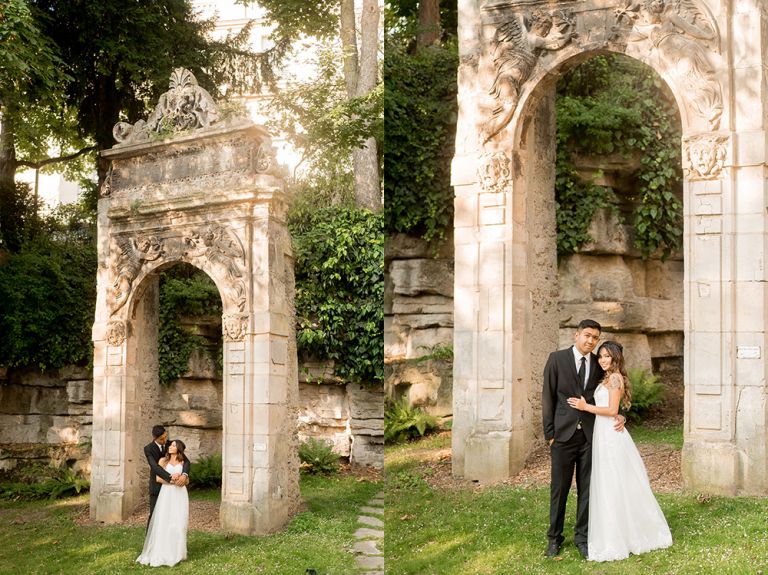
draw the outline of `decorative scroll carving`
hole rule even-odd
[[[255,172],[262,174],[270,173],[275,164],[274,151],[271,145],[263,143],[261,143],[254,153],[255,156],[253,160],[253,167]]]
[[[491,42],[491,56],[496,74],[493,84],[489,92],[496,101],[496,107],[493,111],[492,117],[483,127],[483,143],[487,142],[502,130],[510,122],[518,103],[522,86],[530,77],[542,52],[559,50],[566,46],[574,36],[574,22],[570,11],[560,10],[549,12],[542,9],[538,9],[522,22],[516,14],[498,26]]]
[[[119,321],[112,321],[108,323],[106,336],[107,342],[110,346],[120,346],[125,341],[127,334],[126,323],[123,321],[117,320]]]
[[[244,274],[241,268],[245,263],[245,252],[239,238],[234,232],[221,226],[212,226],[206,229],[193,231],[190,235],[184,238],[184,242],[187,247],[186,255],[192,258],[203,258],[208,260],[211,265],[219,267],[224,270],[228,286],[224,289],[224,295],[234,301],[240,311],[244,310],[245,302],[245,283],[242,278]]]
[[[711,58],[712,54],[719,52],[720,38],[716,23],[710,15],[698,7],[694,0],[645,0],[642,10],[637,10],[639,3],[635,0],[626,0],[622,15],[635,20],[629,39],[630,43],[647,45],[647,49],[640,49],[641,53],[649,51],[651,59],[657,60],[660,70],[673,79],[677,88],[687,99],[688,105],[693,112],[707,121],[709,129],[718,130],[723,109],[722,87],[716,77],[716,71]]]
[[[240,314],[227,314],[222,317],[222,328],[224,341],[229,342],[236,342],[243,341],[247,330],[248,316]]]
[[[169,130],[174,133],[193,129],[209,127],[219,120],[219,109],[210,94],[200,86],[192,72],[184,68],[176,68],[171,76],[169,86],[169,91],[162,94],[155,109],[146,120],[140,120],[132,125],[123,121],[113,127],[113,136],[118,143],[125,144],[148,141],[151,134]]]
[[[504,152],[495,152],[485,156],[478,168],[478,176],[480,184],[483,190],[487,192],[502,192],[511,184],[512,176],[511,162]]]
[[[111,315],[115,314],[125,303],[132,290],[132,282],[138,275],[145,261],[154,261],[164,254],[163,243],[155,236],[149,236],[141,238],[119,236],[115,238],[120,252],[119,260],[114,273],[116,278],[112,286],[112,300],[113,308]]]
[[[716,179],[720,177],[724,166],[727,154],[726,146],[727,136],[706,136],[689,140],[686,144],[684,152],[687,163],[686,168],[687,176],[693,179]]]

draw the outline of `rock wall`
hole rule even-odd
[[[92,423],[92,382],[90,369],[69,367],[50,373],[42,373],[33,369],[0,369],[0,471],[31,463],[67,465],[86,474],[90,474],[90,443]],[[313,436],[333,442],[335,451],[355,464],[383,467],[383,390],[341,383],[330,378],[318,383],[317,374],[329,370],[312,366],[300,368],[298,432],[301,441]],[[210,354],[196,349],[190,360],[190,370],[172,385],[158,391],[161,420],[169,431],[169,437],[182,439],[192,460],[221,452],[222,432],[222,383]],[[147,443],[151,439],[147,429]]]
[[[668,386],[667,401],[670,408],[682,414],[683,360],[683,261],[677,254],[664,261],[657,259],[643,260],[640,253],[632,245],[632,227],[619,223],[611,209],[602,209],[596,214],[589,231],[593,241],[583,247],[581,253],[559,257],[557,318],[560,326],[559,348],[573,344],[573,330],[583,318],[593,318],[603,325],[603,339],[615,339],[624,346],[628,367],[642,368],[661,376],[661,382]],[[387,239],[385,255],[385,390],[388,397],[408,396],[410,403],[436,415],[449,416],[452,408],[452,374],[450,362],[431,359],[428,354],[437,346],[452,345],[453,311],[452,287],[453,273],[452,247],[449,241],[441,245],[435,255],[427,244],[419,239],[399,234]]]

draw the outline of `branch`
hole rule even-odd
[[[65,162],[76,158],[89,152],[96,150],[97,146],[89,146],[69,155],[52,158],[47,158],[43,160],[36,162],[25,160],[19,160],[17,163],[18,166],[23,166],[38,170],[39,169],[47,165],[61,162]]]

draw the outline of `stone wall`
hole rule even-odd
[[[450,415],[452,408],[452,364],[434,352],[453,347],[453,242],[451,236],[436,245],[404,234],[396,234],[385,241],[385,392],[388,397],[408,396],[410,403],[438,416]]]
[[[31,463],[62,465],[66,464],[86,474],[90,474],[90,443],[92,423],[92,377],[89,369],[69,367],[50,373],[42,373],[33,369],[0,369],[0,471]],[[300,370],[298,432],[300,441],[314,436],[332,442],[337,453],[355,464],[383,467],[383,391],[329,380],[318,383],[310,374],[318,375],[316,366]],[[196,349],[190,360],[190,370],[172,385],[158,391],[161,420],[168,428],[169,437],[182,439],[192,460],[221,452],[222,432],[222,382],[210,354]]]
[[[602,209],[596,214],[589,231],[593,241],[583,247],[580,253],[558,258],[558,299],[559,347],[567,347],[573,343],[573,332],[579,321],[587,317],[597,320],[604,328],[603,339],[615,339],[625,346],[628,367],[642,368],[661,376],[661,382],[668,386],[667,403],[682,416],[683,372],[683,261],[678,254],[663,262],[659,258],[644,260],[632,244],[632,227],[619,223],[612,210]],[[452,409],[452,367],[449,362],[419,358],[428,355],[435,346],[452,345],[453,311],[453,269],[452,246],[447,242],[440,247],[435,258],[427,244],[419,239],[398,234],[386,242],[385,349],[385,390],[389,397],[407,396],[412,404],[438,416],[449,416]]]

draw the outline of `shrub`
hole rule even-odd
[[[310,473],[333,473],[337,471],[339,458],[338,454],[333,451],[333,446],[330,441],[314,438],[310,438],[299,446],[299,456],[301,463],[301,470]]]
[[[54,470],[41,481],[25,482],[17,481],[0,484],[0,499],[7,499],[17,501],[22,500],[55,499],[78,494],[89,488],[89,481],[75,472],[70,467],[58,470]]]
[[[384,435],[385,443],[399,443],[417,436],[423,436],[429,431],[440,427],[438,418],[425,412],[420,407],[411,407],[406,396],[400,399],[389,403],[385,412],[384,429]]]
[[[201,487],[220,488],[222,483],[222,458],[221,454],[214,454],[207,457],[202,457],[190,466],[190,485]]]
[[[302,213],[301,218],[292,213],[289,224],[294,243],[296,286],[296,334],[299,357],[334,361],[334,374],[346,381],[356,383],[381,384],[383,380],[383,357],[384,238],[382,214],[343,206],[329,206]]]
[[[639,423],[645,418],[651,408],[662,401],[665,390],[664,385],[658,382],[659,376],[650,374],[644,369],[635,368],[628,370],[628,377],[631,388],[631,406],[627,416],[632,422]]]

